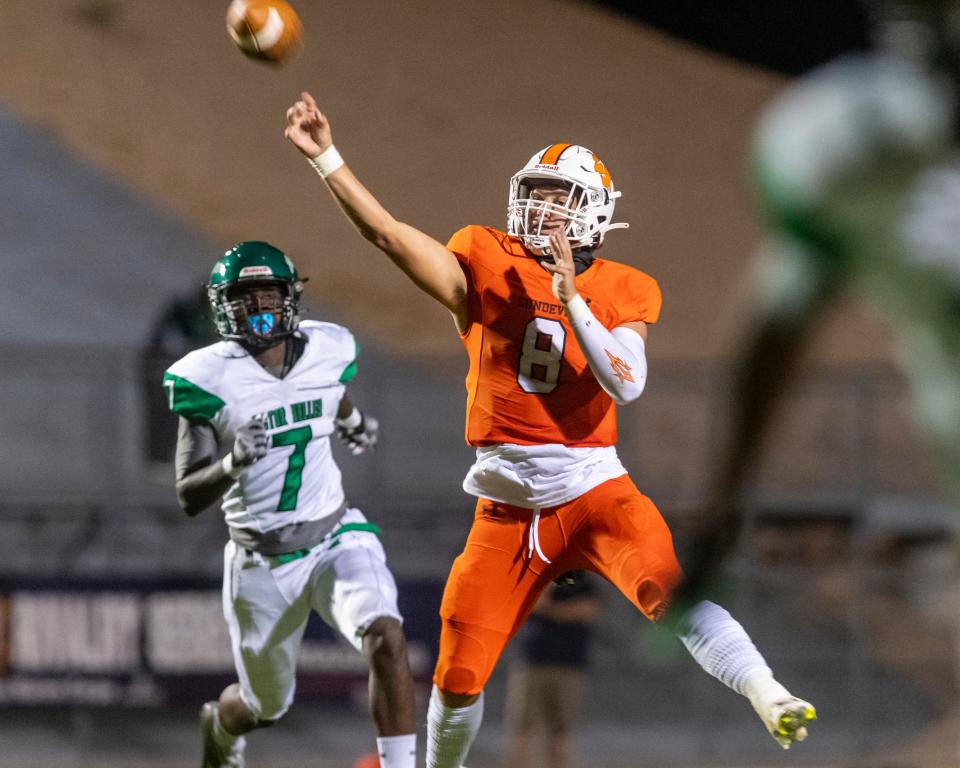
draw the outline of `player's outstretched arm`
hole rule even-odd
[[[361,183],[343,161],[333,144],[330,123],[309,93],[303,92],[300,99],[287,110],[285,136],[307,158],[322,177],[343,211],[362,236],[382,251],[412,279],[414,283],[453,313],[461,329],[466,327],[467,280],[454,254],[441,243],[418,229],[396,220]]]
[[[642,322],[633,322],[608,330],[598,321],[576,289],[574,263],[571,248],[565,235],[555,231],[550,237],[553,262],[542,262],[543,267],[553,276],[553,293],[562,302],[568,314],[574,334],[593,374],[606,393],[619,405],[625,405],[641,395],[645,386],[647,371],[645,352],[646,324]]]

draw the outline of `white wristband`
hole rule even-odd
[[[580,294],[576,294],[566,305],[566,310],[571,324],[577,324],[593,318],[593,314],[586,302]]]
[[[313,158],[308,158],[308,162],[322,178],[325,178],[344,165],[344,161],[335,146],[331,145],[319,155]]]
[[[245,467],[239,466],[234,466],[232,450],[221,460],[221,465],[225,474],[234,479],[238,478],[242,473]]]
[[[337,425],[349,429],[354,429],[360,426],[363,420],[361,412],[355,406],[351,413],[347,416],[341,419],[336,420]]]

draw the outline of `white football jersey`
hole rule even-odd
[[[269,438],[267,455],[246,469],[224,496],[223,505],[227,525],[264,532],[296,523],[320,519],[338,511],[344,502],[341,474],[331,454],[330,436],[335,430],[334,420],[347,383],[355,374],[357,346],[353,335],[344,327],[326,322],[302,321],[298,330],[307,340],[303,354],[282,380],[271,375],[238,342],[222,341],[189,353],[166,370],[163,381],[171,411],[190,421],[208,423],[215,431],[221,448],[232,447],[236,429],[258,414],[263,418]]]

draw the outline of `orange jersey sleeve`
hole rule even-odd
[[[461,338],[468,352],[466,441],[476,446],[505,442],[523,444],[561,443],[570,446],[608,446],[617,442],[615,404],[596,381],[576,341],[562,305],[552,294],[551,277],[516,239],[490,227],[470,226],[455,233],[448,244],[466,271],[470,285],[468,301],[469,325]],[[607,328],[639,320],[653,324],[660,314],[661,294],[654,279],[624,264],[596,259],[592,267],[577,278],[577,287],[597,317]]]

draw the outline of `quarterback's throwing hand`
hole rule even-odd
[[[360,415],[360,423],[354,426],[347,426],[337,420],[337,430],[338,436],[349,448],[353,455],[359,455],[374,450],[378,440],[379,428],[378,420],[370,416],[366,416],[358,410],[354,412]]]
[[[544,268],[553,275],[552,286],[553,293],[558,300],[565,304],[573,299],[577,294],[575,282],[575,266],[569,242],[565,234],[561,231],[555,231],[550,234],[550,250],[554,261],[542,261]]]
[[[238,428],[235,435],[234,445],[232,449],[233,461],[234,466],[248,466],[263,458],[267,451],[267,436],[263,421],[255,417]]]
[[[300,99],[287,110],[286,117],[287,125],[284,133],[285,137],[299,149],[307,158],[315,158],[332,145],[332,135],[330,125],[325,115],[321,113],[314,99],[309,93],[304,91]]]

